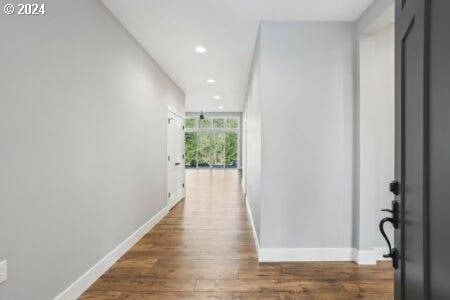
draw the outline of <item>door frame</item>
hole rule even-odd
[[[387,80],[379,81],[374,84],[372,80],[378,76],[384,76],[385,72],[390,72],[389,82],[394,85],[395,48],[392,44],[391,55],[392,65],[385,65],[382,69],[377,61],[379,55],[386,55],[388,46],[384,47],[383,42],[394,44],[394,33],[392,32],[391,41],[387,41],[389,26],[394,26],[391,31],[395,31],[395,2],[381,1],[370,7],[360,18],[357,25],[356,45],[357,61],[357,99],[355,103],[354,122],[354,155],[355,163],[353,171],[354,175],[355,195],[354,201],[359,204],[353,207],[354,223],[353,231],[355,248],[366,253],[364,260],[359,260],[358,263],[362,265],[374,265],[381,260],[388,260],[382,256],[388,252],[388,248],[382,236],[378,231],[380,218],[385,217],[385,212],[379,211],[390,206],[392,198],[387,185],[394,179],[395,134],[395,116],[394,112],[395,102],[395,87],[389,88],[390,94],[373,93],[374,89],[387,84]],[[382,134],[383,138],[374,139],[385,152],[374,151],[372,146],[373,140],[367,138],[372,134],[373,118],[374,114],[379,118],[387,117],[389,128],[377,129],[377,134]],[[386,226],[386,232],[392,242],[394,231],[391,226]],[[380,34],[387,40],[379,40]],[[383,97],[383,101],[378,101],[379,97]],[[379,165],[375,162],[383,160]],[[373,111],[375,105],[377,110]]]
[[[168,119],[172,117],[179,119],[182,125],[183,133],[181,138],[181,142],[183,146],[182,149],[182,154],[183,160],[178,168],[182,168],[183,178],[183,185],[185,184],[184,175],[185,165],[184,158],[185,152],[184,154],[185,132],[185,116],[179,113],[168,105],[167,110],[167,115],[166,113]],[[179,201],[185,197],[185,187],[184,185],[180,194],[179,190],[176,194],[168,196],[169,192],[169,167],[166,167],[166,173],[167,183],[166,187],[167,204],[169,209],[176,205]],[[180,170],[175,167],[175,189],[178,190],[178,178],[178,174]],[[168,138],[169,132],[168,130],[169,126],[169,122],[167,119],[166,128],[166,135]],[[174,145],[176,148],[177,140],[177,136],[178,132],[176,131],[174,139]],[[168,141],[167,139],[166,152],[166,158],[169,156]],[[176,153],[173,155],[176,156]]]

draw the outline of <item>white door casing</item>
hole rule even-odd
[[[168,114],[167,141],[167,196],[169,208],[173,207],[177,202],[183,198],[185,194],[184,189],[184,173],[185,169],[184,156],[185,143],[184,124],[184,118],[169,110]]]

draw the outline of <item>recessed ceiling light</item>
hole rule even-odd
[[[218,106],[218,109],[223,109],[223,106],[221,105],[222,106]]]
[[[215,79],[211,78],[206,81],[209,83],[214,83],[217,81]]]
[[[222,98],[221,97],[217,95],[212,98],[217,100]]]
[[[197,45],[199,46],[195,47],[195,51],[198,53],[202,54],[206,52],[207,52],[206,48],[201,45]]]

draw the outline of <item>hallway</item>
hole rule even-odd
[[[234,170],[187,170],[186,175],[187,199],[181,202],[149,233],[140,241],[88,290],[80,299],[231,299],[348,299],[362,297],[369,299],[391,299],[393,291],[393,275],[389,263],[383,263],[376,266],[359,266],[354,263],[272,263],[258,264],[257,257],[240,185],[240,174]]]

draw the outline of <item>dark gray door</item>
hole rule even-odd
[[[398,183],[398,191],[395,199],[399,205],[399,226],[396,230],[395,239],[395,247],[398,251],[398,267],[395,272],[396,299],[429,299],[428,252],[428,206],[427,197],[428,189],[427,164],[428,142],[427,138],[428,124],[427,106],[428,96],[428,47],[427,0],[396,0],[396,165],[396,179]]]
[[[429,186],[428,193],[429,233],[428,237],[429,245],[429,281],[430,299],[450,299],[450,0],[434,0],[429,2],[430,27],[429,46],[429,99],[428,112],[429,116],[428,126],[429,136],[428,140],[429,154],[428,166]]]
[[[396,196],[390,211],[393,215],[382,220],[380,227],[383,234],[383,224],[391,222],[396,229],[394,247],[387,256],[392,258],[395,269],[395,298],[403,300],[426,299],[450,299],[450,0],[396,0],[396,172],[396,179],[391,185],[391,190]]]

